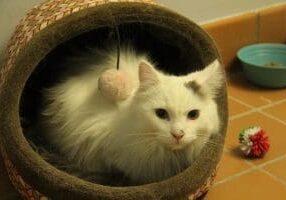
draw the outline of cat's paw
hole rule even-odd
[[[122,101],[128,98],[131,94],[132,90],[132,86],[130,78],[127,74],[122,71],[119,71],[115,69],[110,69],[103,72],[98,81],[98,83],[99,91],[106,97],[113,101]]]

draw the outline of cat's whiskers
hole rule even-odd
[[[145,152],[143,152],[147,155],[151,156],[153,154],[148,152],[150,152],[154,149],[150,148],[152,144],[153,145],[154,144],[154,140],[150,140],[146,145]]]
[[[180,164],[180,160],[179,160],[178,156],[175,156],[175,167],[176,173],[179,173],[181,170]]]
[[[153,138],[143,138],[143,139],[137,142],[136,142],[129,144],[125,145],[125,147],[131,147],[129,146],[139,145],[144,143],[148,144],[149,142],[153,141]]]
[[[160,135],[157,136],[160,138],[170,138],[170,136]]]
[[[158,132],[152,132],[148,133],[140,133],[128,134],[125,136],[143,136],[141,137],[148,136],[155,136],[153,137],[157,136],[156,133]]]
[[[200,137],[210,137],[204,133],[197,132],[196,135]]]
[[[202,143],[203,141],[203,145],[208,145],[219,146],[223,146],[223,144],[215,142],[210,140],[210,136],[202,133],[197,133],[197,137],[203,140]]]

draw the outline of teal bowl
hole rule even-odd
[[[247,46],[240,49],[237,54],[238,59],[242,62],[243,69],[247,79],[256,84],[267,87],[276,88],[286,87],[286,44],[270,43],[262,43],[260,44],[256,44]]]

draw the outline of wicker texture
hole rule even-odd
[[[16,168],[8,157],[4,149],[0,146],[1,147],[0,149],[3,156],[5,166],[7,170],[8,175],[13,185],[18,191],[24,200],[48,200],[49,198],[42,194],[36,190],[35,190],[27,183],[26,183],[18,172]],[[215,179],[217,170],[215,169],[211,175],[199,189],[195,192],[189,196],[188,200],[195,200],[202,196],[203,195],[208,192],[209,189],[212,185]]]
[[[18,172],[16,168],[8,157],[8,156],[1,144],[0,149],[0,150],[3,156],[4,164],[6,168],[8,175],[13,185],[17,190],[20,194],[24,200],[48,200],[48,198],[36,190],[33,189],[30,185],[26,183],[22,177]]]
[[[1,89],[5,80],[5,78],[17,58],[17,56],[23,47],[38,33],[58,21],[63,20],[67,17],[82,10],[105,4],[111,2],[117,3],[124,2],[142,2],[148,4],[155,4],[154,0],[48,0],[33,8],[19,24],[16,28],[15,32],[9,43],[6,53],[4,63],[0,70],[0,96],[1,94]],[[49,198],[35,190],[23,179],[11,160],[2,145],[0,149],[3,155],[5,164],[10,178],[14,186],[25,200],[45,200]],[[214,181],[216,170],[214,170],[211,176],[206,180],[202,186],[189,196],[189,200],[194,200],[206,193]]]
[[[5,58],[4,65],[1,69],[0,74],[0,89],[5,79],[5,75],[10,68],[13,63],[13,61],[17,56],[21,48],[36,34],[40,31],[44,29],[48,26],[63,18],[80,11],[85,9],[101,5],[106,3],[113,2],[119,3],[122,2],[142,2],[150,4],[155,4],[154,0],[48,0],[39,5],[34,7],[29,13],[27,13],[26,17],[21,20],[16,29],[14,34],[10,40],[6,53]]]
[[[8,157],[8,156],[3,148],[0,148],[3,156],[5,166],[7,170],[8,175],[13,185],[17,190],[20,194],[24,200],[48,200],[49,198],[39,192],[31,187],[28,183],[26,183],[18,172],[16,168],[13,164]],[[215,169],[211,175],[199,189],[195,192],[189,196],[188,200],[195,200],[207,193],[209,189],[212,185],[215,179],[216,174],[217,170]]]

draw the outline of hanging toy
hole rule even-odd
[[[116,69],[109,69],[103,72],[99,78],[98,83],[98,88],[99,90],[105,97],[114,102],[122,101],[125,100],[131,95],[133,87],[131,79],[127,72],[123,71],[125,70],[120,70],[120,45],[120,36],[119,29],[115,22],[116,21],[113,21],[113,25],[115,30],[117,42],[117,54]]]
[[[121,101],[126,99],[131,95],[133,86],[131,81],[130,78],[127,73],[122,70],[113,69],[109,69],[104,72],[103,73],[99,79],[98,83],[99,91],[106,97],[112,101],[116,102]]]
[[[240,148],[246,156],[253,158],[260,158],[264,156],[267,152],[268,151],[270,146],[268,137],[266,134],[266,133],[261,127],[257,126],[253,126],[245,129],[240,132],[239,137],[239,141],[241,145]]]

